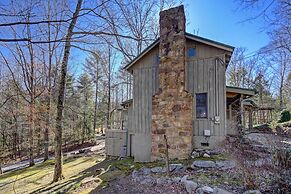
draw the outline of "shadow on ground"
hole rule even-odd
[[[57,192],[61,194],[63,194],[73,190],[80,184],[81,184],[81,181],[89,177],[96,177],[101,173],[100,169],[107,169],[110,164],[112,163],[113,159],[109,159],[107,158],[100,162],[98,160],[96,165],[92,166],[89,168],[82,171],[77,175],[74,176],[69,179],[62,182],[50,184],[44,186],[38,189],[31,192],[31,194],[44,193],[50,193]]]

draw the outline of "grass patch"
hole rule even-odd
[[[113,171],[109,171],[100,175],[101,176],[98,176],[102,181],[109,182],[116,179],[116,178],[120,177],[124,177],[125,175],[125,173],[123,171],[119,170],[115,170]]]
[[[150,162],[142,163],[134,162],[133,158],[129,157],[126,158],[121,160],[117,160],[113,161],[109,168],[107,172],[103,172],[105,173],[103,174],[110,173],[110,171],[116,171],[123,175],[122,172],[123,173],[126,175],[130,175],[134,170],[138,170],[142,168],[142,167],[149,168],[160,167],[164,167],[166,166],[165,161]],[[189,166],[192,164],[191,160],[172,160],[168,163],[173,164],[181,163],[185,166]],[[111,175],[114,176],[116,175]],[[120,173],[121,171],[122,173]]]
[[[83,177],[87,177],[94,173],[93,171],[87,170],[96,165],[96,159],[101,160],[95,155],[88,157],[76,157],[64,158],[63,173],[65,179],[57,183],[50,184],[53,178],[54,165],[54,160],[49,160],[40,164],[27,168],[6,173],[0,176],[0,187],[1,193],[5,193],[7,194],[14,193],[14,189],[16,193],[40,193],[45,192],[50,193],[54,193],[66,191],[78,188]]]
[[[240,174],[234,173],[236,174],[231,174],[224,172],[206,171],[207,172],[201,172],[190,176],[189,179],[190,179],[201,184],[207,184],[215,186],[222,186],[226,184],[230,185],[241,186],[244,184],[242,175]]]
[[[217,161],[226,160],[230,159],[229,156],[222,154],[217,154],[219,155],[214,155],[208,158],[206,157],[198,157],[191,160],[194,161],[199,160],[208,161],[215,161],[213,162]]]

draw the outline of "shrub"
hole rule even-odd
[[[279,123],[286,122],[290,120],[291,119],[291,115],[289,110],[283,110],[281,113]]]

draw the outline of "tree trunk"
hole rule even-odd
[[[41,136],[42,138],[41,133],[41,129],[39,126],[36,128],[37,142],[37,149],[36,147],[37,152],[36,156],[39,157],[40,157],[42,149],[42,141]]]
[[[59,86],[59,90],[57,104],[56,130],[55,133],[55,164],[53,182],[57,182],[63,178],[62,171],[62,131],[63,111],[64,107],[65,91],[67,72],[68,61],[70,53],[71,45],[71,39],[73,35],[73,31],[76,24],[83,0],[78,0],[74,14],[69,26],[66,37],[66,41],[64,50],[64,54],[61,67],[61,74]]]
[[[280,110],[281,112],[284,108],[283,101],[283,93],[284,81],[286,68],[287,64],[286,66],[284,62],[281,72],[281,76],[280,74],[281,78],[280,83],[279,93],[280,103]]]
[[[86,114],[84,110],[83,115],[83,120],[82,135],[81,144],[84,144],[85,139],[86,127]]]
[[[29,118],[30,122],[29,137],[29,166],[33,166],[35,164],[34,161],[33,147],[34,145],[34,127],[35,129],[34,114],[35,114],[34,112],[35,104],[34,97],[32,94],[31,98],[30,107],[30,113]]]
[[[111,100],[111,63],[110,65],[111,61],[111,50],[109,46],[108,64],[108,97],[107,112],[106,127],[106,129],[110,129],[110,116]],[[103,134],[103,129],[102,132]]]
[[[96,70],[96,78],[95,82],[96,80],[95,87],[95,98],[94,113],[94,120],[93,129],[94,133],[95,133],[97,125],[97,112],[98,106],[97,108],[98,104],[98,70]]]
[[[51,99],[50,95],[51,95],[50,89],[49,88],[47,103],[47,111],[46,126],[44,130],[44,161],[48,160],[49,156],[49,136],[50,120],[50,115],[51,103]]]
[[[46,105],[47,110],[46,126],[44,130],[44,161],[48,160],[49,156],[49,137],[50,123],[51,99],[51,95],[52,85],[51,80],[52,62],[52,52],[51,43],[49,43],[48,46],[48,66],[49,64],[48,71],[48,81],[47,85],[48,92],[46,101],[47,103],[47,107]],[[50,22],[48,24],[48,40],[51,41],[51,29]],[[48,19],[50,20],[50,10],[51,12],[50,5],[50,1],[48,1]]]

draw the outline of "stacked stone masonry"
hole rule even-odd
[[[186,45],[185,30],[185,16],[183,6],[179,6],[162,12],[160,14],[160,40],[159,51],[160,55],[159,74],[159,92],[152,97],[152,138],[151,161],[159,160],[165,157],[166,149],[164,135],[167,135],[169,156],[172,159],[176,158],[180,159],[184,159],[190,156],[192,149],[192,144],[193,130],[192,126],[193,104],[193,96],[185,90],[185,49]]]

